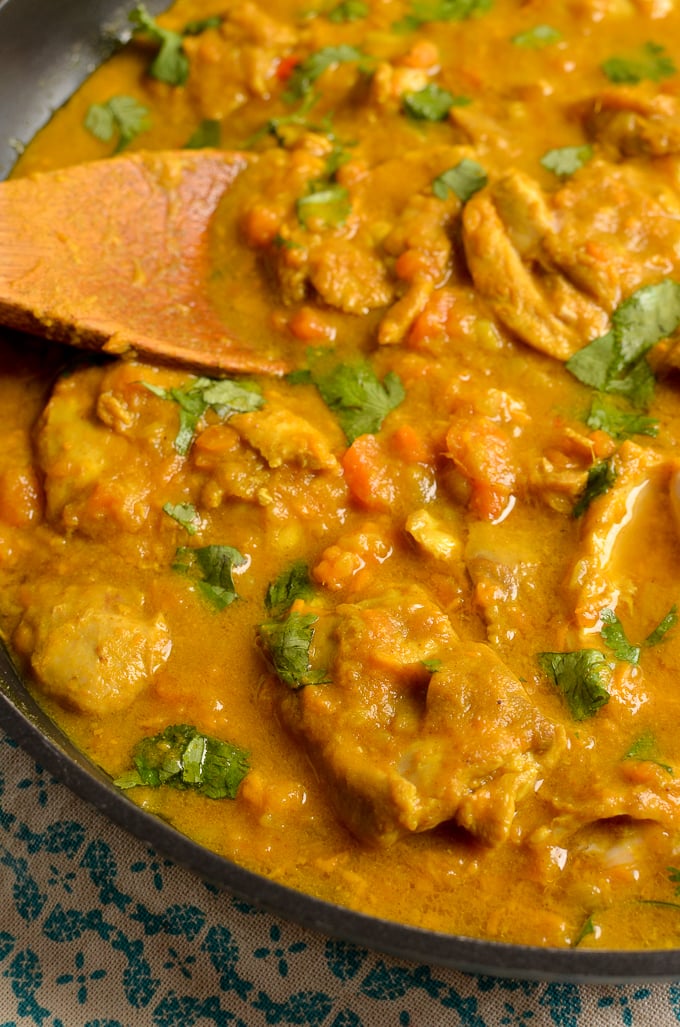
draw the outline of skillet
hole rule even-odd
[[[301,894],[248,871],[194,843],[166,823],[142,810],[111,784],[111,779],[79,752],[33,700],[0,641],[0,724],[33,758],[117,824],[201,876],[278,915],[316,931],[409,960],[497,976],[593,983],[680,978],[680,949],[652,951],[586,951],[530,947],[484,941],[423,930],[359,914]],[[115,0],[0,0],[0,179],[8,174],[20,149],[127,33],[127,13],[131,5]],[[162,0],[149,0],[148,7],[153,14],[168,5]],[[16,334],[16,346],[22,346],[22,335]]]

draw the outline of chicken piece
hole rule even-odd
[[[619,573],[615,550],[622,533],[636,515],[636,508],[650,489],[667,489],[673,467],[653,451],[626,440],[610,461],[614,477],[613,483],[607,491],[593,500],[584,515],[582,534],[578,556],[569,574],[568,582],[575,595],[575,619],[580,630],[587,634],[601,630],[601,611],[606,608],[616,609],[620,594],[633,586]]]
[[[405,528],[421,550],[443,564],[455,565],[460,562],[463,550],[463,542],[462,533],[459,525],[452,526],[444,523],[436,518],[424,507],[410,514],[406,521]]]
[[[343,604],[337,608],[332,665],[328,669],[329,683],[281,693],[281,710],[286,723],[308,748],[317,768],[330,780],[331,792],[342,820],[359,838],[386,845],[406,833],[427,830],[452,819],[486,843],[495,844],[507,837],[518,802],[533,785],[541,768],[557,759],[563,739],[562,732],[540,714],[519,681],[485,644],[460,642],[447,616],[415,585],[357,604]]]
[[[611,151],[613,157],[662,156],[680,152],[680,106],[676,97],[656,92],[651,94],[640,87],[619,87],[600,94],[588,103],[583,116],[584,127],[588,137],[603,146],[606,151]]]
[[[151,681],[156,673],[169,657],[172,645],[168,628],[162,615],[150,616],[145,612],[141,592],[104,585],[86,584],[71,584],[57,591],[51,586],[38,587],[35,597],[38,601],[29,606],[15,634],[17,649],[30,655],[30,662],[42,691],[63,706],[89,715],[104,715],[126,708]]]
[[[260,453],[271,468],[281,467],[285,462],[314,470],[325,470],[339,473],[340,466],[331,446],[338,443],[338,439],[330,438],[308,420],[283,407],[265,406],[261,411],[235,415],[231,420],[231,426],[256,450]]]
[[[556,224],[545,199],[529,177],[514,171],[506,174],[497,185],[480,191],[467,203],[463,213],[463,238],[467,263],[477,290],[488,300],[499,319],[514,333],[533,348],[565,361],[586,343],[605,331],[607,320],[605,312],[583,296],[563,277],[545,249],[545,242],[555,232]]]
[[[353,240],[343,239],[329,239],[311,249],[309,257],[309,280],[321,299],[331,307],[353,314],[361,315],[389,303],[393,295],[393,286],[389,279],[385,265],[371,248],[366,247]]]

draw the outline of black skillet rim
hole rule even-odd
[[[28,693],[4,647],[0,647],[0,725],[37,761],[76,793],[116,824],[206,880],[227,889],[278,916],[325,935],[349,941],[401,959],[494,976],[580,983],[615,983],[680,979],[680,949],[646,950],[571,950],[523,946],[437,933],[371,917],[307,896],[253,873],[200,846],[157,817],[145,812],[113,785],[109,777],[74,748]],[[127,13],[133,3],[121,4],[120,0],[0,0],[0,179],[9,172],[19,150],[100,62],[110,54],[126,31]],[[148,0],[152,13],[167,5],[166,0]]]

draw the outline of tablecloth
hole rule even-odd
[[[315,933],[279,919],[207,883],[106,820],[42,768],[0,728],[0,1027],[211,1027],[263,1027],[269,1025],[312,1027],[557,1027],[660,1027],[680,1023],[680,982],[582,985],[566,982],[515,981],[414,964]]]

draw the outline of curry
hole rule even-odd
[[[17,176],[128,151],[208,146],[244,153],[244,169],[223,198],[211,230],[209,300],[226,326],[285,360],[291,373],[214,379],[133,360],[93,359],[9,335],[2,342],[0,490],[0,624],[18,664],[49,714],[132,798],[216,852],[300,891],[373,915],[450,933],[537,945],[624,948],[675,947],[680,942],[680,627],[676,624],[680,593],[680,11],[671,0],[331,0],[325,3],[182,0],[156,20],[141,6],[132,13],[133,40],[89,80],[20,157]]]

